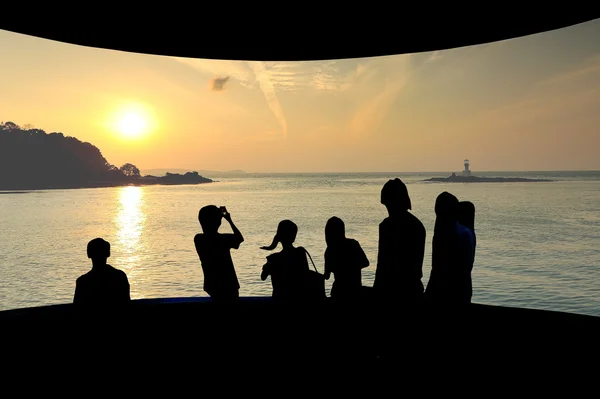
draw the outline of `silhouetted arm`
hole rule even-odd
[[[228,211],[224,217],[229,223],[237,242],[237,245],[232,248],[238,249],[240,244],[245,241],[242,234],[238,228],[236,227],[231,218],[231,216],[229,212]]]
[[[386,243],[387,239],[386,231],[383,224],[379,224],[379,230],[378,249],[376,271],[375,276],[374,287],[378,286],[382,287],[386,284],[385,280],[385,276],[386,270],[388,266],[389,260],[387,259],[389,256],[387,247]]]
[[[200,258],[200,244],[201,236],[200,234],[196,234],[194,238],[194,243],[197,254]]]
[[[357,264],[360,268],[360,269],[368,267],[370,263],[364,251],[360,245],[359,241],[355,241],[356,245],[356,252],[357,260],[356,258]]]
[[[462,239],[462,251],[466,266],[467,270],[464,271],[469,274],[472,266],[474,262],[474,239],[473,234],[469,231],[464,231]]]
[[[266,280],[270,273],[270,266],[268,262],[263,266],[261,276],[261,280],[264,281]]]
[[[418,250],[416,253],[418,257],[417,260],[416,264],[419,265],[418,278],[422,278],[423,277],[422,268],[425,252],[426,236],[426,232],[425,228],[422,224],[421,227],[421,231],[419,237],[418,246]]]
[[[73,303],[75,304],[79,304],[81,301],[81,296],[82,298],[81,291],[78,281],[76,281],[76,285],[74,295]]]
[[[123,273],[124,275],[124,300],[129,301],[131,300],[130,291],[130,284],[127,277],[125,273]]]
[[[331,260],[327,250],[326,249],[324,256],[325,271],[324,272],[324,277],[327,281],[330,278],[332,270]]]

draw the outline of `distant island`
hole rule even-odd
[[[454,173],[448,177],[436,177],[423,180],[431,182],[472,183],[496,183],[519,182],[551,182],[554,180],[540,179],[534,179],[510,177],[488,177],[466,176],[459,176]]]
[[[90,188],[135,185],[177,185],[211,183],[211,179],[204,177],[197,172],[175,173],[167,173],[163,176],[141,175],[139,170],[134,164],[126,163],[120,167],[110,164],[103,156],[98,148],[91,144],[57,132],[49,133],[29,125],[21,127],[12,122],[0,122],[0,190],[29,190]]]
[[[209,175],[213,177],[238,177],[247,175],[247,172],[240,170],[221,171],[205,170],[198,170],[198,173],[202,175]],[[150,175],[162,176],[168,173],[185,173],[185,169],[162,168],[160,169],[150,169],[143,171]]]
[[[463,174],[458,176],[454,173],[447,177],[436,177],[423,180],[429,182],[463,183],[501,183],[524,182],[551,182],[554,180],[542,179],[516,178],[517,177],[480,177],[471,175],[471,172],[469,168],[469,160],[465,160]]]

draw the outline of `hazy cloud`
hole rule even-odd
[[[190,66],[202,72],[218,76],[226,76],[238,82],[243,86],[249,88],[259,88],[260,84],[257,79],[255,73],[258,65],[261,76],[268,79],[274,91],[294,91],[310,89],[332,91],[344,89],[353,78],[357,75],[357,71],[353,68],[354,60],[342,60],[307,62],[256,62],[213,60],[197,59],[174,57],[175,60]],[[350,71],[344,72],[343,69],[350,67]]]
[[[283,139],[287,137],[287,122],[275,90],[274,85],[266,68],[263,62],[253,61],[248,63],[248,64],[253,71],[257,82],[264,95],[270,109],[281,126]]]
[[[223,77],[213,78],[211,81],[211,86],[212,90],[219,91],[223,90],[224,89],[226,84],[230,78],[229,76],[225,76],[227,77]]]
[[[364,78],[362,82],[363,87],[366,86],[374,85],[375,78],[380,77],[379,82],[384,79],[383,89],[375,91],[375,94],[370,97],[364,98],[360,106],[353,115],[350,122],[350,129],[352,138],[357,139],[362,139],[374,133],[388,114],[394,102],[405,86],[408,81],[410,73],[410,55],[405,55],[381,59],[379,64],[373,67],[373,71],[362,71],[361,74]]]
[[[255,87],[255,81],[253,72],[246,62],[238,61],[230,61],[188,58],[178,57],[173,57],[173,59],[197,70],[200,72],[214,76],[226,76],[232,81],[234,80],[243,86],[248,87]]]
[[[202,72],[217,75],[226,75],[228,79],[235,79],[238,83],[247,88],[252,88],[260,90],[264,96],[268,106],[282,128],[281,137],[287,137],[287,123],[283,111],[276,93],[276,88],[270,73],[269,67],[269,63],[254,61],[253,62],[212,60],[181,58],[174,58],[178,61],[189,65]]]
[[[264,63],[265,71],[269,76],[276,90],[287,91],[293,91],[311,89],[329,91],[340,90],[346,81],[346,74],[340,72],[340,66],[349,61],[340,61],[312,62],[280,62]]]
[[[234,80],[245,88],[261,90],[269,108],[281,127],[281,137],[286,139],[288,130],[287,121],[278,97],[278,92],[300,91],[309,89],[313,90],[334,92],[347,90],[353,87],[358,78],[364,80],[373,74],[374,69],[370,67],[371,64],[380,65],[381,59],[361,60],[359,65],[356,60],[343,60],[308,62],[289,62],[229,61],[182,58],[176,57],[175,59],[202,72],[218,76],[225,76],[225,78],[213,78],[210,82],[212,90],[223,90],[226,84]]]

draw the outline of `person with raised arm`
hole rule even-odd
[[[194,237],[194,244],[201,263],[204,275],[204,289],[214,302],[233,301],[239,299],[239,283],[231,255],[230,250],[239,248],[244,239],[240,231],[233,222],[230,214],[225,207],[218,207],[214,205],[209,205],[200,209],[198,219],[203,231]],[[227,220],[234,233],[219,233],[218,231],[223,219]]]

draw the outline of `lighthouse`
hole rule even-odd
[[[464,161],[464,167],[463,176],[469,176],[471,175],[471,171],[469,169],[469,161],[470,160],[466,159]]]

